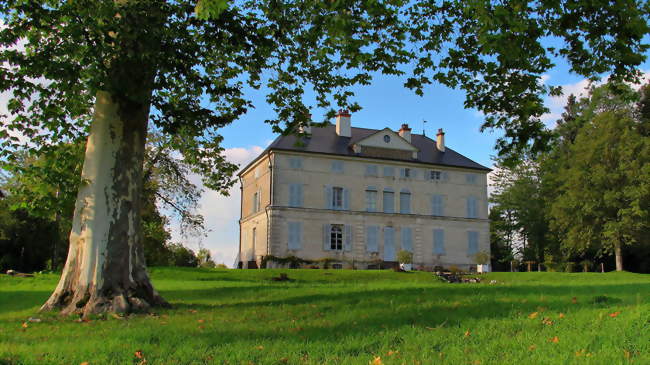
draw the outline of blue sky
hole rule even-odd
[[[422,133],[422,120],[427,120],[426,129],[427,135],[434,136],[438,128],[444,128],[446,144],[458,152],[485,166],[493,166],[492,158],[496,153],[493,147],[501,131],[478,132],[484,117],[475,110],[464,109],[464,92],[436,85],[426,88],[424,97],[420,97],[404,87],[398,78],[379,75],[371,85],[355,89],[356,95],[355,100],[363,107],[361,111],[352,114],[352,126],[379,129],[386,127],[398,130],[402,123],[408,123],[416,134]],[[193,249],[197,249],[200,245],[211,250],[216,261],[232,266],[237,252],[239,235],[238,225],[239,213],[239,185],[236,184],[229,197],[218,196],[215,192],[206,190],[202,197],[200,212],[205,216],[207,228],[211,230],[201,241],[196,238],[183,238],[174,232],[174,239],[183,243]],[[259,154],[276,136],[263,120],[274,117],[273,109],[266,103],[263,91],[255,91],[250,94],[255,106],[239,120],[221,130],[227,155],[231,162],[239,163],[242,167]],[[562,85],[565,91],[565,97],[547,98],[546,105],[551,109],[544,119],[550,128],[561,113],[567,94],[581,92],[589,84],[583,77],[570,73],[566,63],[558,61],[558,65],[542,78],[544,83],[555,86]],[[320,121],[324,116],[313,110],[313,120]],[[640,67],[648,74],[650,61]]]

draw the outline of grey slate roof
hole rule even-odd
[[[290,151],[359,157],[370,157],[362,154],[356,154],[352,149],[353,144],[381,130],[351,127],[351,137],[341,137],[336,134],[335,124],[320,128],[312,127],[311,138],[302,138],[303,144],[296,144],[298,137],[294,135],[277,137],[260,156],[264,155],[271,150]],[[445,148],[445,152],[440,152],[436,146],[436,141],[419,134],[411,134],[411,144],[419,149],[418,158],[406,160],[398,158],[387,160],[406,161],[427,164],[442,165],[490,171],[492,170],[471,160],[448,147]],[[247,166],[240,171],[247,170]],[[250,165],[256,161],[258,157]]]

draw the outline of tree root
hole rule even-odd
[[[40,309],[41,312],[60,310],[60,315],[80,315],[85,318],[91,315],[95,315],[107,313],[118,313],[122,314],[139,313],[147,313],[153,308],[169,308],[172,306],[160,296],[156,291],[152,289],[144,291],[145,290],[122,292],[113,294],[107,293],[101,295],[98,293],[91,294],[89,290],[81,290],[74,293],[70,291],[56,292],[50,298]]]

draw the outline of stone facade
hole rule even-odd
[[[467,269],[474,266],[474,253],[484,251],[489,252],[489,228],[487,204],[487,169],[470,168],[422,163],[415,160],[409,161],[408,156],[417,152],[404,148],[396,149],[396,159],[385,159],[366,155],[346,156],[294,151],[279,151],[271,148],[240,173],[242,188],[242,216],[240,222],[240,267],[259,267],[264,256],[286,257],[291,256],[312,260],[331,258],[343,267],[370,268],[382,263],[384,267],[396,263],[396,254],[402,248],[414,253],[413,267],[430,270],[437,266]],[[396,143],[404,144],[405,140],[400,138]]]

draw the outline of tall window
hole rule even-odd
[[[442,179],[442,172],[440,171],[434,170],[430,170],[429,172],[429,176],[430,180],[433,180],[438,181]]]
[[[400,177],[408,179],[409,178],[415,177],[414,171],[410,168],[401,168],[400,171]]]
[[[406,251],[413,252],[412,241],[412,229],[409,227],[402,227],[401,230],[401,249]]]
[[[256,241],[256,236],[257,236],[256,232],[256,228],[253,228],[252,231],[252,239],[251,244],[252,250],[250,260],[255,260]]]
[[[444,234],[444,230],[442,229],[434,229],[433,232],[433,253],[436,255],[445,255]]]
[[[477,180],[477,175],[475,174],[466,174],[465,176],[465,180],[467,184],[476,184]]]
[[[386,213],[394,213],[394,192],[390,190],[384,190],[383,193],[383,212]]]
[[[302,222],[288,222],[288,250],[297,250],[301,249],[302,243]]]
[[[252,212],[254,213],[259,211],[260,209],[260,193],[261,192],[257,191],[253,194],[253,201]]]
[[[394,167],[389,167],[387,166],[383,168],[383,176],[388,177],[393,177],[395,176]]]
[[[432,210],[432,215],[437,216],[443,216],[444,214],[444,200],[442,195],[437,195],[437,194],[432,196],[431,204]]]
[[[476,231],[468,231],[468,255],[471,256],[476,255],[478,252],[478,232]]]
[[[290,184],[289,187],[289,206],[292,207],[302,207],[303,205],[303,188],[302,184]]]
[[[324,200],[326,209],[341,210],[350,210],[350,194],[349,190],[342,187],[334,187],[329,185],[325,187],[325,195]]]
[[[340,225],[333,225],[331,226],[330,237],[330,249],[333,250],[342,250],[343,248],[343,227]]]
[[[365,176],[374,176],[374,177],[378,176],[378,169],[377,165],[366,165],[365,170]]]
[[[376,212],[377,210],[377,190],[373,187],[368,187],[366,190],[366,211],[371,212]]]
[[[472,196],[468,196],[466,202],[467,203],[466,210],[466,217],[469,218],[478,218],[478,203],[476,197]]]
[[[342,209],[343,207],[344,195],[343,191],[345,190],[341,187],[333,187],[332,190],[332,207],[335,209]]]
[[[289,159],[290,163],[290,167],[293,169],[302,169],[303,165],[302,163],[302,159],[298,157],[293,157]]]
[[[366,251],[370,253],[374,253],[379,252],[378,240],[379,232],[379,227],[377,226],[367,226],[366,229]]]
[[[411,196],[410,192],[406,191],[402,191],[401,193],[400,191],[400,213],[403,214],[410,214],[411,212]]]
[[[343,165],[343,161],[342,161],[334,160],[336,161],[332,161],[332,163],[331,168],[332,172],[341,173],[343,173],[343,169],[344,169]]]

